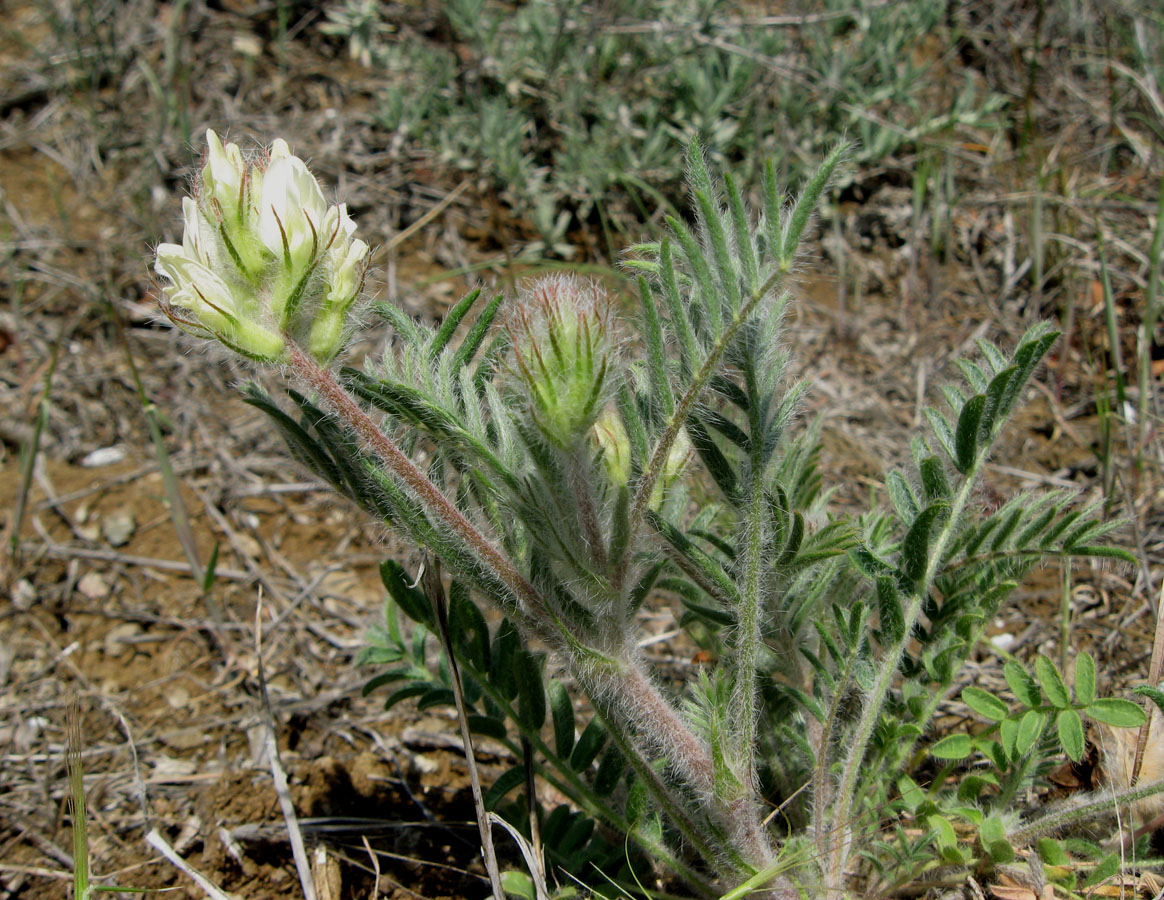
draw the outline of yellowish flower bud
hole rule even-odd
[[[621,418],[614,408],[607,408],[593,426],[593,433],[602,457],[602,463],[612,484],[620,487],[626,484],[630,476],[630,444]]]

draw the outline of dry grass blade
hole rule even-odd
[[[288,783],[287,777],[280,760],[274,719],[270,704],[263,664],[261,615],[262,611],[262,593],[260,589],[256,605],[254,630],[256,661],[261,692],[264,728],[265,755],[270,768],[274,785],[286,825],[296,867],[305,900],[316,900],[315,883]]]
[[[161,853],[164,858],[180,871],[196,883],[211,900],[237,900],[216,886],[200,872],[187,863],[155,828],[151,828],[146,837],[147,843]]]
[[[450,669],[450,676],[470,779],[475,812],[482,840],[482,855],[494,894],[494,900],[503,900],[505,895],[492,838],[491,819],[484,806],[483,797],[472,738],[469,726],[461,679],[454,651],[448,620],[448,610],[440,573],[439,560],[432,560],[425,555],[421,564],[421,571],[418,579],[433,606],[442,644]]]

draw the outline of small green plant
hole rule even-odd
[[[950,734],[929,749],[933,758],[951,763],[933,782],[942,785],[953,764],[980,754],[989,768],[978,768],[958,779],[955,792],[940,803],[913,804],[911,814],[924,819],[935,832],[940,854],[946,862],[965,865],[973,863],[1003,864],[1015,860],[1015,844],[1009,832],[1022,828],[1014,812],[1025,792],[1054,765],[1059,748],[1074,762],[1082,761],[1086,747],[1084,717],[1117,728],[1137,728],[1146,722],[1145,710],[1129,700],[1097,697],[1097,671],[1093,657],[1085,652],[1077,655],[1074,666],[1074,698],[1058,668],[1044,655],[1035,660],[1034,675],[1014,660],[1004,663],[1004,677],[1018,705],[1014,709],[998,696],[975,686],[964,687],[960,697],[967,707],[991,725],[976,734]],[[973,826],[971,846],[957,835],[953,819],[961,819]],[[1054,852],[1047,843],[1039,849],[1046,861],[1065,860],[1064,851]],[[911,781],[903,784],[903,793],[917,789]],[[1096,811],[1080,812],[1080,822]],[[1061,820],[1060,825],[1073,821],[1068,817]]]
[[[1046,324],[1030,328],[1011,353],[980,341],[980,360],[960,363],[963,385],[947,387],[906,467],[887,473],[880,502],[858,517],[830,516],[815,428],[797,428],[802,385],[786,385],[785,284],[813,210],[848,149],[835,147],[795,200],[786,200],[769,165],[760,210],[748,209],[733,178],[714,179],[698,143],[687,154],[694,219],[668,218],[660,241],[636,246],[625,265],[638,276],[638,314],[620,317],[600,285],[561,276],[535,283],[515,298],[469,293],[436,328],[417,323],[392,305],[373,307],[396,332],[391,347],[361,370],[338,367],[367,252],[341,206],[329,208],[312,176],[282,143],[249,161],[211,135],[210,159],[186,211],[186,241],[157,251],[167,309],[179,325],[289,373],[291,412],[254,386],[247,399],[272,418],[298,459],[450,572],[447,629],[440,625],[418,577],[393,560],[381,568],[391,604],[362,661],[388,667],[367,685],[428,708],[460,699],[468,727],[505,743],[519,762],[488,789],[483,804],[528,836],[536,831],[552,865],[630,886],[647,859],[661,862],[703,894],[756,891],[774,898],[856,892],[878,872],[895,881],[940,865],[970,866],[939,807],[924,840],[881,841],[886,811],[920,808],[917,745],[992,618],[1029,568],[1050,559],[1133,557],[1103,542],[1113,528],[1063,492],[1023,493],[991,512],[975,501],[986,462],[1056,334]],[[1068,753],[1079,750],[1079,713],[1131,719],[1122,701],[1097,700],[1093,668],[1077,667],[1075,703],[1045,660],[1036,669],[1047,702],[1023,680],[1021,716],[983,691],[963,694],[972,708],[994,715],[1000,738],[954,738],[958,750],[999,746],[997,789],[1030,777],[1017,747],[1033,748],[1052,712]],[[684,628],[718,662],[678,689],[663,684],[640,647],[636,613],[662,598],[678,599]],[[991,846],[1047,824],[984,825],[977,832]],[[440,633],[457,665],[425,665],[426,636]],[[532,773],[553,785],[567,801],[547,811],[538,803]],[[556,672],[568,673],[591,706],[580,716]],[[490,604],[505,617],[490,627],[478,604]],[[784,813],[773,825],[767,804]]]
[[[69,709],[67,726],[66,765],[69,780],[68,807],[72,820],[73,842],[73,899],[78,900],[92,900],[94,892],[141,894],[152,893],[149,889],[98,884],[92,882],[89,852],[86,805],[81,756],[83,743],[79,708],[75,700]]]

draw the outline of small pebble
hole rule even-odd
[[[123,508],[115,511],[103,517],[101,527],[102,533],[106,541],[113,547],[121,547],[128,543],[136,527],[136,523],[133,513],[130,509]]]
[[[190,750],[203,745],[208,738],[199,730],[189,729],[166,734],[159,735],[159,740],[165,745],[173,749],[181,751]]]
[[[77,585],[78,591],[87,598],[94,601],[102,600],[109,596],[111,592],[109,585],[101,574],[91,571],[82,576]]]
[[[135,622],[125,622],[112,627],[106,634],[104,640],[104,651],[107,656],[115,659],[124,656],[131,648],[130,639],[142,632],[142,626]]]
[[[87,468],[96,468],[115,464],[124,461],[127,455],[126,448],[119,446],[112,446],[97,449],[89,453],[81,459],[80,466]]]
[[[22,579],[17,582],[12,591],[12,601],[15,608],[21,611],[26,611],[31,608],[36,599],[36,593],[35,589],[30,581],[26,579]]]

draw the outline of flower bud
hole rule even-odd
[[[362,288],[369,246],[352,236],[356,228],[344,205],[329,206],[319,185],[302,160],[290,154],[286,142],[276,139],[268,155],[246,160],[237,144],[224,144],[212,130],[207,133],[208,154],[193,198],[183,199],[185,226],[182,245],[163,244],[158,247],[155,269],[164,279],[162,309],[182,329],[216,340],[246,356],[261,361],[284,361],[287,337],[301,344],[320,362],[330,361],[342,348],[352,308]]]
[[[691,458],[693,449],[685,430],[680,430],[669,452],[659,479],[656,483],[650,502],[651,507],[657,509],[662,505],[664,494],[679,481]]]
[[[611,483],[618,487],[625,486],[630,476],[630,447],[628,437],[621,418],[615,409],[608,408],[600,415],[593,428],[593,433],[600,452],[602,464]]]
[[[572,450],[583,440],[596,420],[605,400],[608,370],[614,351],[609,297],[599,285],[584,283],[570,276],[555,276],[537,282],[511,317],[508,326],[512,338],[516,373],[536,426],[550,443],[562,449]]]
[[[592,434],[601,456],[602,465],[611,483],[618,488],[627,484],[631,474],[630,444],[622,419],[613,407],[607,407],[594,424]],[[692,455],[692,448],[685,431],[680,431],[671,447],[659,478],[655,483],[648,506],[656,511],[660,508],[667,492],[681,477]]]

